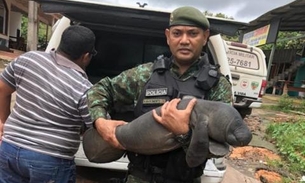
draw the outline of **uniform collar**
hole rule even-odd
[[[171,71],[176,77],[181,78],[188,78],[192,75],[193,75],[198,71],[205,65],[209,63],[208,59],[207,54],[203,52],[199,58],[191,64],[191,65],[187,70],[186,72],[181,75],[180,76],[179,69],[179,68],[175,62],[175,61],[172,56],[171,58],[172,60],[172,66]]]

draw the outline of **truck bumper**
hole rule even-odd
[[[257,100],[248,98],[246,98],[242,99],[242,100],[238,102],[234,102],[234,107],[237,108],[257,108],[261,107],[262,103],[262,100],[260,99]]]

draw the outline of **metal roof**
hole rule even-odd
[[[59,13],[69,18],[73,21],[79,22],[91,28],[100,29],[106,29],[112,31],[137,32],[137,34],[155,34],[160,36],[164,36],[164,30],[168,25],[170,14],[170,12],[161,10],[156,10],[144,8],[125,6],[113,5],[102,3],[101,1],[85,0],[34,0],[41,4],[42,10],[46,13]],[[220,33],[232,36],[237,35],[239,28],[247,25],[248,23],[214,17],[208,17],[211,25],[211,31],[214,33]]]
[[[268,24],[273,20],[280,19],[279,31],[305,31],[305,0],[296,0],[286,5],[285,5],[272,10],[260,16],[252,21],[250,21],[248,25],[241,28],[245,32],[247,32],[263,26]]]

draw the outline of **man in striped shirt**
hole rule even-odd
[[[70,26],[63,33],[58,49],[48,52],[30,51],[18,57],[8,65],[0,77],[0,179],[0,183],[52,182],[69,183],[75,182],[76,178],[74,156],[79,147],[80,141],[80,130],[84,122],[88,128],[93,124],[87,108],[87,99],[85,94],[92,85],[89,81],[84,70],[89,63],[93,55],[97,53],[94,48],[95,40],[95,35],[91,30],[82,26]],[[10,113],[10,104],[11,94],[16,90],[16,101],[14,107]]]

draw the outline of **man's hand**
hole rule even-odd
[[[164,103],[162,107],[161,108],[161,113],[160,117],[154,109],[153,112],[153,116],[157,122],[161,124],[167,129],[172,132],[176,135],[184,134],[188,133],[189,129],[189,123],[190,117],[192,110],[196,103],[196,99],[192,99],[184,110],[179,110],[178,111],[177,106],[181,99],[174,99],[169,102]]]
[[[124,148],[118,141],[115,135],[115,130],[117,126],[123,125],[127,124],[127,122],[116,120],[109,120],[102,118],[98,118],[95,122],[95,126],[98,132],[106,142],[107,142],[115,148],[124,149]]]

